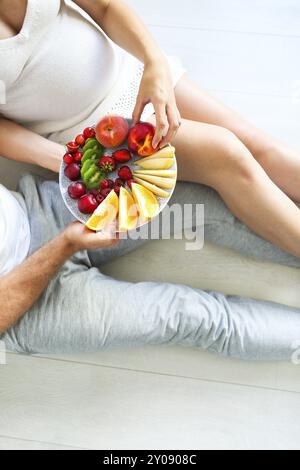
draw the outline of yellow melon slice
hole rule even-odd
[[[155,185],[141,179],[137,177],[134,177],[135,181],[146,188],[153,193],[163,198],[168,198],[170,194],[166,191],[160,188]]]
[[[162,149],[147,157],[141,159],[140,161],[146,161],[154,159],[163,158],[174,158],[175,156],[175,148],[171,146],[167,146]]]
[[[133,173],[133,177],[136,178],[136,177],[153,184],[161,188],[167,189],[171,189],[175,186],[176,182],[177,181],[173,178],[167,178],[149,175],[147,175],[139,173]]]
[[[169,169],[173,166],[174,162],[174,159],[168,158],[163,158],[159,159],[150,159],[146,161],[141,160],[134,163],[137,165],[142,168],[146,169],[155,170],[165,170]]]
[[[149,175],[162,177],[169,178],[174,178],[177,176],[177,172],[174,170],[151,170],[135,169],[134,172],[138,175]]]

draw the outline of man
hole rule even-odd
[[[20,180],[18,194],[9,193],[4,187],[0,186],[0,336],[9,350],[32,353],[68,353],[82,351],[94,351],[113,346],[139,346],[145,344],[173,343],[199,347],[225,355],[247,359],[290,360],[300,333],[300,312],[295,309],[271,303],[225,296],[214,292],[209,293],[185,286],[164,283],[144,282],[135,284],[116,281],[102,274],[98,268],[110,258],[126,253],[138,243],[131,240],[115,240],[112,227],[99,234],[92,233],[79,223],[72,223],[72,217],[63,204],[57,183],[43,181],[28,174]],[[206,238],[250,253],[253,249],[257,255],[295,266],[299,266],[299,261],[262,240],[249,231],[230,214],[214,191],[203,186],[184,183],[179,183],[172,198],[172,203],[204,203],[206,208]]]

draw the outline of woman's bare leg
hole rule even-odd
[[[197,182],[210,186],[218,192],[233,214],[260,236],[295,256],[300,257],[300,210],[294,202],[282,191],[272,181],[244,144],[240,141],[234,133],[222,127],[183,119],[181,126],[172,142],[176,149],[179,179],[183,181]],[[149,121],[155,122],[155,115]]]
[[[177,103],[180,113],[183,118],[206,123],[213,124],[229,129],[241,140],[251,153],[264,169],[272,180],[290,197],[296,201],[300,201],[300,153],[261,130],[256,127],[236,112],[212,97],[198,86],[185,75],[184,75],[175,88]]]

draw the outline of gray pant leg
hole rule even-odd
[[[12,328],[2,336],[8,348],[17,351],[44,353],[90,351],[116,346],[140,346],[146,344],[179,344],[198,347],[229,356],[245,359],[276,360],[290,360],[300,338],[300,310],[271,303],[225,296],[217,293],[208,293],[185,286],[162,283],[143,283],[133,284],[117,281],[102,275],[95,268],[89,269],[91,263],[83,251],[67,262],[29,312]],[[258,254],[262,257],[298,267],[299,261],[258,238],[234,219],[213,191],[201,185],[179,184],[174,197],[176,202],[200,202],[206,205],[206,222],[210,239],[224,245],[242,250],[248,254]],[[33,178],[27,177],[22,180],[20,189],[25,197],[32,228],[32,251],[58,232],[68,221],[69,215],[64,209],[55,183],[36,183]],[[236,223],[241,233],[235,236]],[[131,245],[124,248],[130,250]]]
[[[287,253],[261,238],[249,229],[235,217],[227,208],[217,193],[212,189],[206,186],[198,184],[178,182],[169,205],[176,204],[183,208],[184,204],[204,204],[204,242],[209,241],[259,259],[278,263],[293,267],[300,267],[300,259],[293,256]],[[102,250],[90,253],[89,254],[91,262],[94,266],[98,266],[131,251],[150,240],[137,239],[137,240],[128,239],[122,241],[119,246],[104,251]],[[185,228],[194,228],[200,223],[196,219],[194,210],[190,217],[185,218]],[[161,225],[162,234],[166,228]]]
[[[32,353],[58,353],[91,352],[113,347],[128,347],[163,344],[176,344],[196,347],[226,356],[249,360],[290,360],[300,340],[300,312],[295,309],[271,303],[225,296],[214,292],[206,292],[181,285],[146,282],[135,284],[117,281],[101,274],[95,268],[87,269],[70,260],[64,267],[62,271],[51,283],[35,306],[12,328],[6,332],[3,338],[8,348],[17,351]]]

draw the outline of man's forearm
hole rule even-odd
[[[64,232],[58,236],[28,258],[23,263],[8,274],[0,279],[0,332],[3,332],[17,322],[39,297],[49,282],[64,263],[76,250],[72,243],[68,239]]]
[[[55,172],[59,171],[61,161],[65,151],[63,146],[57,143],[50,141],[19,125],[11,121],[4,118],[0,118],[0,155],[13,160],[28,163],[35,164],[51,170]]]
[[[114,42],[141,61],[145,64],[151,61],[165,60],[160,48],[151,34],[137,14],[127,5],[121,0],[76,0],[75,2],[82,8],[97,22],[110,38]]]

